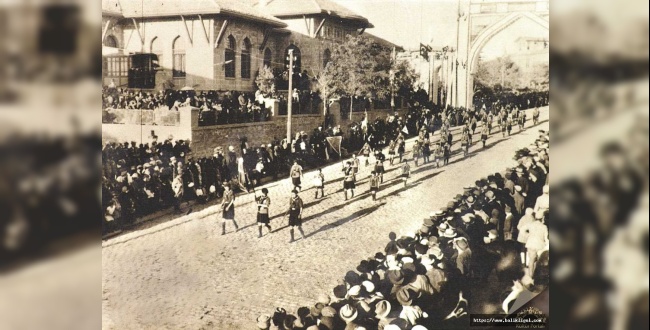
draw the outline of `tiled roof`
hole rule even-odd
[[[159,17],[165,17],[182,15],[215,14],[227,14],[247,18],[252,20],[259,21],[278,27],[285,27],[286,24],[273,16],[264,13],[254,8],[243,1],[239,0],[102,0],[102,12],[109,14],[121,14],[124,18]]]
[[[366,27],[373,27],[369,20],[345,7],[338,4],[331,0],[266,0],[266,4],[264,8],[261,7],[258,0],[248,0],[252,2],[254,7],[267,12],[272,15],[280,18],[307,15],[324,14],[355,21],[362,23]]]

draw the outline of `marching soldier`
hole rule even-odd
[[[289,208],[287,212],[289,214],[289,218],[290,234],[291,238],[290,243],[295,242],[294,234],[294,230],[297,228],[301,234],[302,238],[305,239],[305,235],[302,226],[302,214],[304,206],[302,199],[298,195],[298,191],[294,189],[292,192],[292,196],[289,203]]]
[[[299,165],[297,160],[294,160],[294,162],[290,170],[290,174],[292,182],[293,185],[295,190],[301,190],[301,179],[303,176],[303,168]]]
[[[344,175],[344,189],[345,199],[347,202],[348,198],[348,192],[350,192],[351,193],[350,198],[354,198],[355,180],[355,175],[354,170],[351,165],[353,164],[349,161],[348,161],[343,169]]]
[[[540,115],[538,107],[535,107],[535,110],[534,108],[532,116],[533,120],[533,124],[536,125],[538,124],[539,120],[539,115]]]
[[[370,192],[374,201],[376,201],[376,195],[379,190],[379,185],[380,183],[378,174],[374,171],[371,172],[370,185]]]
[[[421,150],[420,143],[420,142],[416,140],[414,143],[413,148],[413,159],[416,166],[419,166],[418,163],[419,158]]]
[[[231,220],[235,227],[235,232],[239,231],[239,228],[235,220],[235,209],[234,205],[235,197],[234,192],[233,192],[229,183],[224,183],[224,193],[221,206],[222,210],[222,235],[226,235],[226,222]]]
[[[407,184],[407,180],[410,176],[410,166],[408,163],[408,161],[405,161],[403,166],[402,167],[402,172],[401,176],[403,181],[404,181],[404,185],[406,188]]]
[[[483,147],[485,149],[487,138],[488,140],[489,130],[487,126],[483,126],[481,133],[481,139]]]
[[[269,209],[271,200],[268,196],[268,189],[263,187],[262,191],[262,196],[257,197],[257,205],[258,209],[257,214],[258,234],[258,238],[262,238],[262,227],[264,226],[269,230],[269,234],[273,231],[269,223]]]
[[[469,134],[464,132],[461,138],[461,147],[463,148],[464,156],[467,156],[468,154],[469,147],[470,143],[469,138]]]

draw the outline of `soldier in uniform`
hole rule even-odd
[[[446,143],[443,147],[444,148],[443,153],[444,161],[444,165],[448,165],[451,152],[451,145],[450,143]]]
[[[352,157],[352,164],[351,166],[353,170],[354,174],[357,174],[359,170],[360,162],[361,161],[357,158],[356,154],[353,154]]]
[[[391,165],[393,165],[393,163],[395,156],[396,143],[395,140],[391,140],[388,147],[389,160]]]
[[[297,161],[294,161],[294,162],[290,170],[290,174],[292,182],[294,189],[299,190],[301,190],[301,179],[303,176],[303,168],[299,165]]]
[[[222,235],[225,235],[226,231],[226,221],[232,221],[235,227],[235,232],[239,231],[239,228],[235,220],[235,208],[234,206],[235,196],[229,183],[225,182],[224,185],[224,192],[221,205],[222,213]]]
[[[351,165],[352,164],[349,160],[345,165],[343,169],[344,175],[344,189],[345,199],[347,202],[348,198],[348,192],[351,192],[350,198],[354,198],[355,180],[355,176],[354,171]]]
[[[380,178],[380,182],[383,183],[383,176],[385,172],[384,164],[385,158],[384,154],[379,149],[375,151],[375,154],[376,164],[374,169],[377,173]]]
[[[315,199],[319,199],[318,194],[320,191],[322,199],[324,196],[324,190],[325,178],[323,172],[322,174],[322,169],[318,168],[314,181],[315,189]]]
[[[401,163],[403,160],[403,156],[405,152],[405,142],[404,138],[400,136],[398,139],[397,144],[397,150],[399,157],[399,162]]]
[[[290,234],[291,238],[290,243],[295,241],[294,234],[294,230],[297,228],[300,232],[303,239],[305,239],[305,235],[302,226],[302,214],[304,205],[302,199],[298,195],[298,190],[292,190],[292,196],[289,203],[289,208],[287,212],[289,214],[289,218]]]
[[[416,166],[419,166],[418,163],[421,151],[420,143],[417,139],[414,143],[413,148],[413,159]]]
[[[485,149],[487,138],[488,140],[489,130],[487,126],[483,126],[481,133],[481,139],[483,147]]]
[[[378,174],[374,171],[371,172],[370,183],[370,192],[374,201],[376,201],[376,195],[379,190],[379,185],[380,183]]]
[[[262,192],[262,196],[257,197],[257,203],[258,209],[257,214],[258,234],[258,238],[262,238],[262,227],[264,226],[269,230],[269,234],[273,231],[269,223],[270,219],[269,218],[269,209],[271,201],[268,195],[268,189],[263,187]]]
[[[469,151],[469,147],[470,143],[469,138],[469,134],[465,132],[464,132],[461,138],[461,145],[463,149],[464,155],[465,156],[467,156]]]
[[[538,124],[539,120],[539,115],[540,115],[538,107],[535,107],[535,110],[534,108],[532,116],[533,120],[533,124],[536,125]]]
[[[407,181],[410,176],[410,166],[408,163],[408,161],[405,161],[404,165],[402,167],[402,172],[401,176],[403,181],[404,181],[404,185],[406,188],[407,184]]]

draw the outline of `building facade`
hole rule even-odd
[[[294,71],[305,72],[313,78],[324,67],[331,57],[335,45],[343,41],[349,34],[361,34],[372,26],[367,19],[328,0],[257,0],[253,1],[215,0],[102,0],[103,26],[102,32],[104,85],[114,82],[118,86],[126,86],[129,62],[124,55],[136,53],[153,53],[158,55],[161,68],[156,75],[156,89],[172,87],[178,89],[188,86],[198,90],[226,90],[255,91],[254,79],[264,65],[285,71],[288,67],[288,52],[291,48],[296,56]],[[387,42],[377,37],[378,42]]]

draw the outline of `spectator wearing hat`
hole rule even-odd
[[[423,312],[420,306],[414,304],[414,300],[418,295],[415,291],[409,288],[403,288],[397,292],[396,296],[397,300],[402,306],[402,310],[400,313],[399,317],[407,322],[411,326],[417,324],[420,319],[429,317],[427,313]]]
[[[456,267],[460,272],[462,274],[466,276],[471,276],[472,268],[472,251],[469,246],[468,242],[465,238],[461,237],[461,238],[454,239],[453,244],[456,251],[456,256],[455,261]]]
[[[221,206],[222,212],[222,235],[226,235],[226,224],[228,221],[232,222],[235,227],[235,233],[240,229],[235,220],[235,207],[234,205],[235,197],[234,193],[231,188],[230,184],[224,182],[224,194],[222,200]]]
[[[529,233],[527,229],[527,225],[535,221],[534,216],[534,212],[532,208],[527,208],[524,215],[521,218],[517,224],[518,235],[517,236],[517,240],[519,247],[521,258],[522,264],[526,265],[526,250],[525,246],[528,239]]]
[[[514,223],[514,216],[512,212],[512,209],[510,205],[506,205],[505,208],[505,218],[503,224],[502,231],[502,235],[500,239],[505,241],[513,239],[514,229],[515,228]]]
[[[345,304],[347,305],[342,306],[339,313],[340,318],[344,321],[346,325],[344,329],[347,330],[354,330],[361,325],[355,322],[358,316],[358,312],[356,308],[349,304]]]
[[[544,185],[543,187],[542,194],[541,196],[537,197],[535,204],[534,209],[535,214],[540,213],[542,213],[548,211],[549,207],[549,192],[550,190],[548,185]]]
[[[523,193],[523,189],[520,185],[515,185],[514,188],[514,192],[512,195],[512,197],[514,201],[515,212],[519,215],[523,215],[524,211],[525,203],[525,198],[522,193]]]
[[[532,222],[528,222],[523,229],[528,235],[525,246],[527,250],[528,261],[527,266],[528,270],[528,274],[531,278],[535,273],[536,262],[541,251],[548,249],[549,242],[548,237],[548,229],[546,225],[542,223],[543,216],[536,216]]]
[[[294,234],[294,230],[297,228],[301,234],[302,238],[305,239],[305,235],[302,226],[302,215],[304,207],[303,201],[298,194],[298,191],[294,189],[292,192],[292,196],[289,202],[289,208],[287,212],[289,216],[290,235],[291,237],[290,243],[295,242]]]
[[[259,330],[267,330],[270,328],[271,324],[271,320],[270,316],[266,315],[261,315],[257,318],[257,322],[256,324]]]
[[[269,218],[269,209],[271,201],[268,195],[268,188],[262,188],[262,196],[256,197],[258,210],[257,211],[258,236],[258,238],[262,238],[262,227],[265,226],[268,230],[269,234],[273,231],[269,223],[270,219]]]
[[[394,320],[399,317],[399,313],[392,309],[391,303],[387,300],[380,300],[375,306],[375,316],[378,320],[378,324],[377,326],[378,330],[383,330],[389,324]]]

